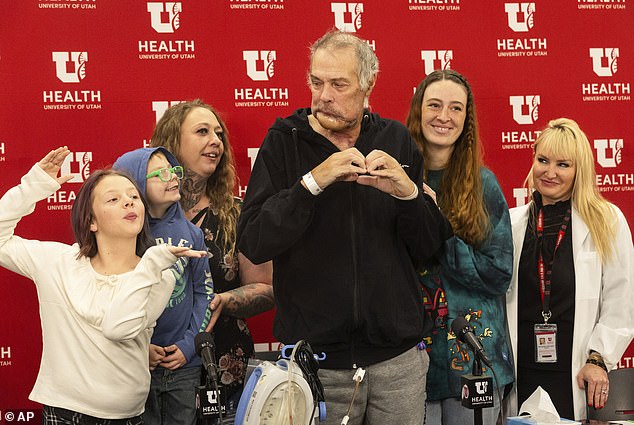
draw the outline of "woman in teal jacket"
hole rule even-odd
[[[430,356],[430,365],[427,377],[427,424],[473,424],[473,411],[462,407],[460,397],[460,376],[472,372],[473,354],[466,344],[459,342],[451,330],[451,323],[457,317],[464,316],[484,347],[492,363],[496,378],[495,407],[483,409],[484,424],[495,424],[500,411],[498,397],[506,385],[513,382],[512,356],[506,336],[505,295],[511,279],[513,250],[508,207],[495,175],[482,165],[474,100],[470,86],[463,76],[453,70],[439,70],[431,73],[418,86],[411,103],[407,125],[423,154],[426,185],[423,190],[436,198],[439,206],[454,228],[454,236],[446,241],[433,262],[420,272],[425,307],[433,320],[433,326],[423,339]],[[492,375],[485,366],[485,374]]]

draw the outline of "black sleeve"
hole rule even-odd
[[[292,140],[285,140],[285,135],[275,131],[269,131],[260,149],[251,174],[247,191],[239,220],[237,233],[238,249],[256,265],[272,259],[285,251],[298,241],[310,224],[313,216],[315,197],[301,185],[293,159],[286,155],[284,143]]]
[[[413,141],[408,137],[409,141],[408,156],[412,159],[408,174],[420,190],[417,198],[409,201],[395,200],[397,204],[397,229],[399,236],[404,242],[412,259],[413,264],[418,268],[428,261],[441,247],[445,241],[453,235],[452,227],[430,196],[423,193],[423,158]]]

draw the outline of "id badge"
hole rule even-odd
[[[547,324],[534,324],[535,346],[535,361],[538,363],[557,363],[557,346],[556,344],[557,324]]]

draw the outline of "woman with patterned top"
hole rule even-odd
[[[185,168],[185,174],[181,188],[182,195],[181,203],[187,217],[203,230],[207,247],[210,254],[210,267],[214,283],[215,296],[209,305],[213,313],[208,330],[215,334],[216,357],[219,368],[218,377],[227,393],[229,413],[225,419],[230,420],[237,405],[243,388],[248,358],[252,357],[254,350],[253,341],[245,319],[268,310],[274,306],[271,262],[256,266],[235,249],[236,228],[241,202],[233,194],[236,180],[232,151],[225,124],[211,106],[198,100],[178,104],[168,108],[157,124],[152,137],[151,146],[162,146],[171,151]]]
[[[461,406],[461,375],[472,373],[473,353],[467,345],[460,342],[450,330],[452,321],[458,317],[464,317],[482,342],[497,377],[495,392],[503,392],[506,385],[513,382],[512,356],[506,336],[505,294],[510,282],[512,269],[512,246],[510,221],[508,207],[495,175],[482,165],[480,140],[478,134],[474,97],[470,86],[463,76],[452,70],[437,70],[428,75],[418,86],[411,103],[407,126],[423,153],[426,184],[423,191],[437,197],[438,205],[453,227],[455,235],[447,241],[436,256],[436,263],[428,266],[421,274],[424,303],[433,320],[433,327],[423,340],[431,357],[427,379],[426,424],[469,425],[474,422],[473,411]],[[495,424],[500,412],[500,405],[496,394],[494,407],[483,409],[483,424]],[[484,373],[491,376],[486,367]]]

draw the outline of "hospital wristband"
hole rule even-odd
[[[393,194],[390,195],[394,197],[394,198],[405,201],[415,199],[418,195],[419,191],[417,186],[418,185],[414,184],[414,189],[410,195],[402,197],[397,196]]]
[[[303,181],[310,193],[315,196],[321,194],[323,191],[316,182],[312,174],[312,172],[307,172],[302,178]]]

